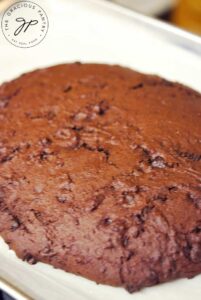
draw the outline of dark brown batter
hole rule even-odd
[[[201,95],[190,89],[154,76],[147,76],[119,66],[95,65],[75,63],[57,66],[26,74],[15,80],[0,87],[0,234],[19,257],[33,264],[40,261],[102,283],[118,286],[123,286],[131,292],[144,287],[182,277],[192,277],[201,272]]]

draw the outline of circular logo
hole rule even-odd
[[[2,19],[1,25],[3,33],[5,37],[9,42],[15,46],[23,48],[27,48],[35,46],[41,42],[45,37],[47,33],[48,29],[48,18],[44,10],[37,4],[33,2],[29,1],[20,1],[10,6],[4,13]]]

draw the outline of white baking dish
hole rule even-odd
[[[0,82],[14,78],[24,72],[37,68],[64,62],[76,61],[114,63],[125,65],[143,72],[158,74],[169,79],[181,82],[201,91],[201,39],[197,37],[159,22],[137,14],[121,7],[102,0],[50,0],[36,1],[46,10],[50,25],[48,34],[41,44],[35,47],[27,49],[17,48],[7,42],[1,31],[0,36]],[[201,300],[201,275],[191,280],[184,279],[146,289],[132,295],[129,294],[121,288],[116,288],[100,285],[80,277],[57,270],[47,265],[39,263],[33,267],[16,258],[15,254],[9,250],[6,244],[0,238],[0,287],[7,291],[18,299],[57,300],[79,300],[83,299],[94,300],[107,300],[111,299],[138,300]]]

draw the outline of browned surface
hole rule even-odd
[[[201,95],[180,85],[171,83],[153,76],[146,76],[118,66],[94,65],[82,65],[78,63],[58,66],[30,73],[0,87],[0,232],[2,236],[18,256],[31,263],[43,261],[70,272],[76,273],[101,283],[124,286],[131,292],[140,288],[180,277],[191,277],[201,272]]]

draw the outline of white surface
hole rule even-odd
[[[8,247],[1,240],[0,245],[0,256],[1,260],[0,269],[0,274],[6,278],[16,286],[27,293],[32,298],[38,300],[114,300],[178,300],[201,300],[201,276],[197,276],[196,278],[189,280],[185,279],[179,280],[169,283],[159,285],[154,287],[143,289],[142,291],[132,294],[130,294],[122,288],[116,288],[108,286],[98,285],[93,282],[83,278],[57,270],[50,266],[41,263],[31,266],[21,260],[17,259],[13,251],[8,251]],[[25,300],[21,297],[18,297],[17,300]],[[16,292],[12,296],[18,296]]]
[[[129,66],[143,72],[153,73],[181,82],[201,91],[201,41],[197,38],[176,30],[177,35],[172,35],[173,28],[169,28],[165,31],[157,31],[155,26],[151,26],[152,21],[137,16],[129,11],[104,3],[93,0],[55,0],[36,1],[45,9],[48,15],[50,24],[49,33],[41,44],[33,48],[25,49],[17,48],[7,42],[0,31],[0,82],[11,79],[29,70],[58,63],[73,61],[79,61],[115,63]],[[30,266],[16,257],[0,238],[0,276],[34,299],[41,300],[86,300],[123,300],[190,300],[201,300],[201,275],[191,280],[180,280],[146,289],[132,295],[129,294],[121,288],[114,288],[95,284],[95,283],[40,263],[34,266]],[[1,287],[8,289],[5,284],[0,283]],[[191,43],[186,40],[185,35],[191,39]],[[195,53],[189,50],[195,48]],[[17,296],[17,293],[13,291],[13,295]],[[161,25],[163,29],[167,25]],[[18,299],[23,299],[20,295]]]

